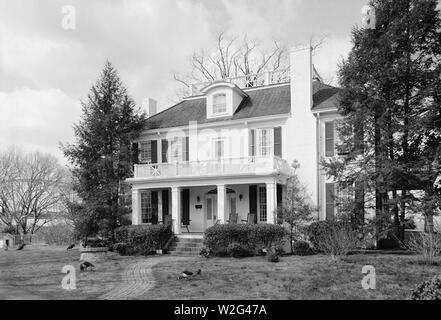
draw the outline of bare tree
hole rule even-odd
[[[194,52],[190,60],[190,65],[191,71],[187,74],[182,75],[174,74],[175,80],[181,83],[185,88],[189,88],[192,83],[212,82],[218,80],[243,76],[247,76],[286,68],[288,65],[287,52],[286,47],[282,45],[279,41],[274,40],[270,49],[264,49],[263,45],[256,40],[249,39],[246,35],[242,38],[235,36],[226,35],[224,31],[217,35],[215,47],[211,50],[198,50]],[[253,79],[247,79],[247,82],[251,87]]]
[[[0,183],[0,221],[7,226],[15,229],[22,234],[34,233],[43,226],[57,217],[57,213],[62,209],[62,200],[63,190],[66,186],[66,178],[65,170],[58,162],[56,158],[50,155],[44,155],[38,152],[30,153],[26,154],[19,150],[12,148],[7,151],[0,153],[0,172],[2,173]]]

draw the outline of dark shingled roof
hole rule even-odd
[[[318,81],[313,81],[313,104],[312,111],[318,111],[333,108],[337,108],[339,103],[339,93],[341,89],[328,85],[322,83]]]
[[[155,129],[175,127],[188,125],[190,121],[195,121],[199,124],[217,122],[221,121],[243,119],[282,114],[288,114],[290,111],[290,84],[284,86],[276,86],[264,88],[256,90],[246,91],[248,95],[237,109],[233,116],[211,119],[207,119],[206,114],[206,101],[205,97],[194,99],[185,100],[147,119],[146,124],[146,128],[151,129]],[[312,109],[320,108],[324,108],[332,98],[338,91],[338,89],[314,81],[313,86],[314,96],[313,94],[314,105]]]

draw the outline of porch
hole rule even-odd
[[[132,224],[136,225],[149,224],[171,224],[175,234],[192,236],[201,235],[208,228],[216,224],[233,223],[275,223],[275,212],[278,204],[282,198],[283,187],[281,182],[273,177],[264,180],[256,181],[252,179],[249,183],[235,184],[221,183],[213,181],[199,182],[199,186],[189,183],[178,186],[160,187],[150,187],[134,186],[132,190]],[[198,183],[193,180],[193,184]]]

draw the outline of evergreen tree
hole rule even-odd
[[[421,1],[417,0],[375,0],[370,3],[376,13],[376,25],[374,29],[354,28],[352,36],[353,47],[348,58],[340,67],[340,83],[342,87],[340,111],[344,118],[338,128],[342,142],[337,148],[348,152],[346,157],[325,162],[328,173],[340,181],[348,181],[358,185],[356,199],[356,213],[361,221],[364,209],[373,204],[378,219],[388,221],[391,215],[395,222],[397,236],[403,238],[402,227],[405,221],[406,208],[414,199],[409,190],[424,190],[426,195],[438,193],[435,182],[439,173],[436,160],[439,156],[440,135],[439,112],[441,45],[441,23],[436,0]]]
[[[63,152],[72,165],[72,171],[74,178],[74,189],[81,199],[81,203],[72,205],[75,210],[73,220],[76,221],[77,232],[86,237],[98,232],[105,236],[111,235],[113,230],[124,222],[124,216],[127,212],[126,206],[121,201],[122,196],[125,192],[124,180],[132,176],[133,166],[132,159],[135,152],[132,148],[131,142],[138,137],[145,119],[145,114],[135,107],[134,101],[130,98],[116,71],[110,62],[106,63],[99,80],[92,87],[86,102],[82,102],[82,117],[78,124],[74,125],[75,143],[62,146]]]

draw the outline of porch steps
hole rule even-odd
[[[169,250],[172,255],[194,256],[198,256],[203,246],[203,237],[201,236],[187,237],[189,236],[176,236],[174,243],[170,246]]]

